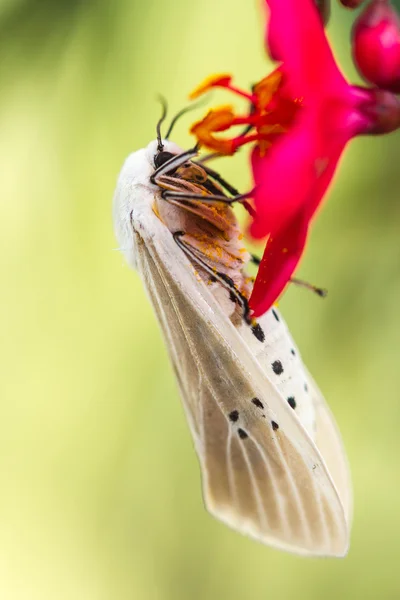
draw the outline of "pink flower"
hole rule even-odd
[[[309,225],[331,181],[342,153],[349,140],[358,134],[387,132],[400,126],[400,102],[389,92],[374,89],[368,90],[348,84],[336,63],[324,32],[323,23],[313,0],[265,0],[271,12],[266,34],[266,43],[272,58],[280,62],[281,66],[256,86],[250,95],[233,87],[226,75],[208,81],[199,91],[217,86],[227,88],[249,98],[252,108],[248,115],[236,117],[230,107],[211,112],[191,129],[201,143],[219,152],[230,154],[245,143],[256,142],[251,155],[254,184],[253,197],[256,214],[249,230],[255,239],[268,238],[249,304],[257,317],[268,310],[286,286],[304,251]],[[229,140],[217,138],[213,133],[227,130],[230,126],[245,123],[251,125],[255,132]]]
[[[399,16],[387,0],[374,0],[360,15],[353,26],[353,57],[361,75],[368,81],[380,87],[400,94],[400,21]]]

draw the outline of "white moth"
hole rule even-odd
[[[220,178],[203,164],[194,162],[196,150],[185,152],[173,143],[159,139],[128,157],[120,174],[114,199],[114,217],[116,236],[129,264],[138,270],[160,323],[176,375],[201,468],[204,502],[211,514],[235,529],[271,546],[309,556],[344,556],[348,551],[352,503],[349,471],[339,433],[324,399],[302,363],[299,353],[280,314],[273,308],[255,322],[249,318],[247,300],[253,283],[244,270],[250,258],[242,246],[240,230],[230,206],[230,197],[222,191]]]

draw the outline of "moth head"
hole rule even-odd
[[[149,143],[146,149],[147,157],[150,163],[155,170],[161,166],[169,160],[174,156],[181,154],[183,151],[179,146],[172,142],[168,140],[162,140],[162,149],[159,149],[159,144],[158,140],[154,140]]]

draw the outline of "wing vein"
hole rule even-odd
[[[251,437],[251,440],[255,446],[259,453],[261,457],[266,470],[267,476],[271,483],[273,489],[275,502],[278,511],[280,515],[280,519],[283,524],[283,528],[286,535],[290,536],[292,529],[289,522],[286,509],[282,504],[279,499],[280,493],[278,487],[278,483],[273,472],[272,466],[270,467],[268,459],[263,449],[254,437]]]
[[[226,461],[228,473],[228,483],[230,492],[232,495],[233,501],[236,508],[239,509],[240,504],[238,498],[238,494],[236,484],[234,471],[232,467],[232,457],[231,453],[232,439],[232,430],[229,428],[227,441],[226,446]]]
[[[278,437],[274,437],[276,449],[280,458],[287,481],[291,489],[295,506],[297,507],[301,525],[306,539],[310,543],[312,538],[311,533],[310,525],[307,517],[305,511],[303,503],[297,486],[292,474],[289,468],[287,461],[285,457]]]
[[[262,499],[255,475],[246,449],[244,444],[240,442],[240,448],[246,464],[249,474],[250,480],[252,484],[253,488],[253,493],[256,503],[257,507],[257,511],[260,523],[267,530],[269,525],[268,519]]]

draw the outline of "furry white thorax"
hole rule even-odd
[[[154,202],[154,198],[159,192],[158,187],[150,182],[150,178],[155,171],[154,158],[157,152],[157,140],[153,140],[146,147],[132,153],[126,158],[118,178],[113,203],[113,218],[116,237],[120,248],[131,267],[136,269],[136,261],[134,253],[134,248],[132,224],[134,216],[139,217],[139,222],[141,213],[146,214]],[[167,140],[163,140],[164,149],[169,152],[179,154],[184,151],[178,146]]]

